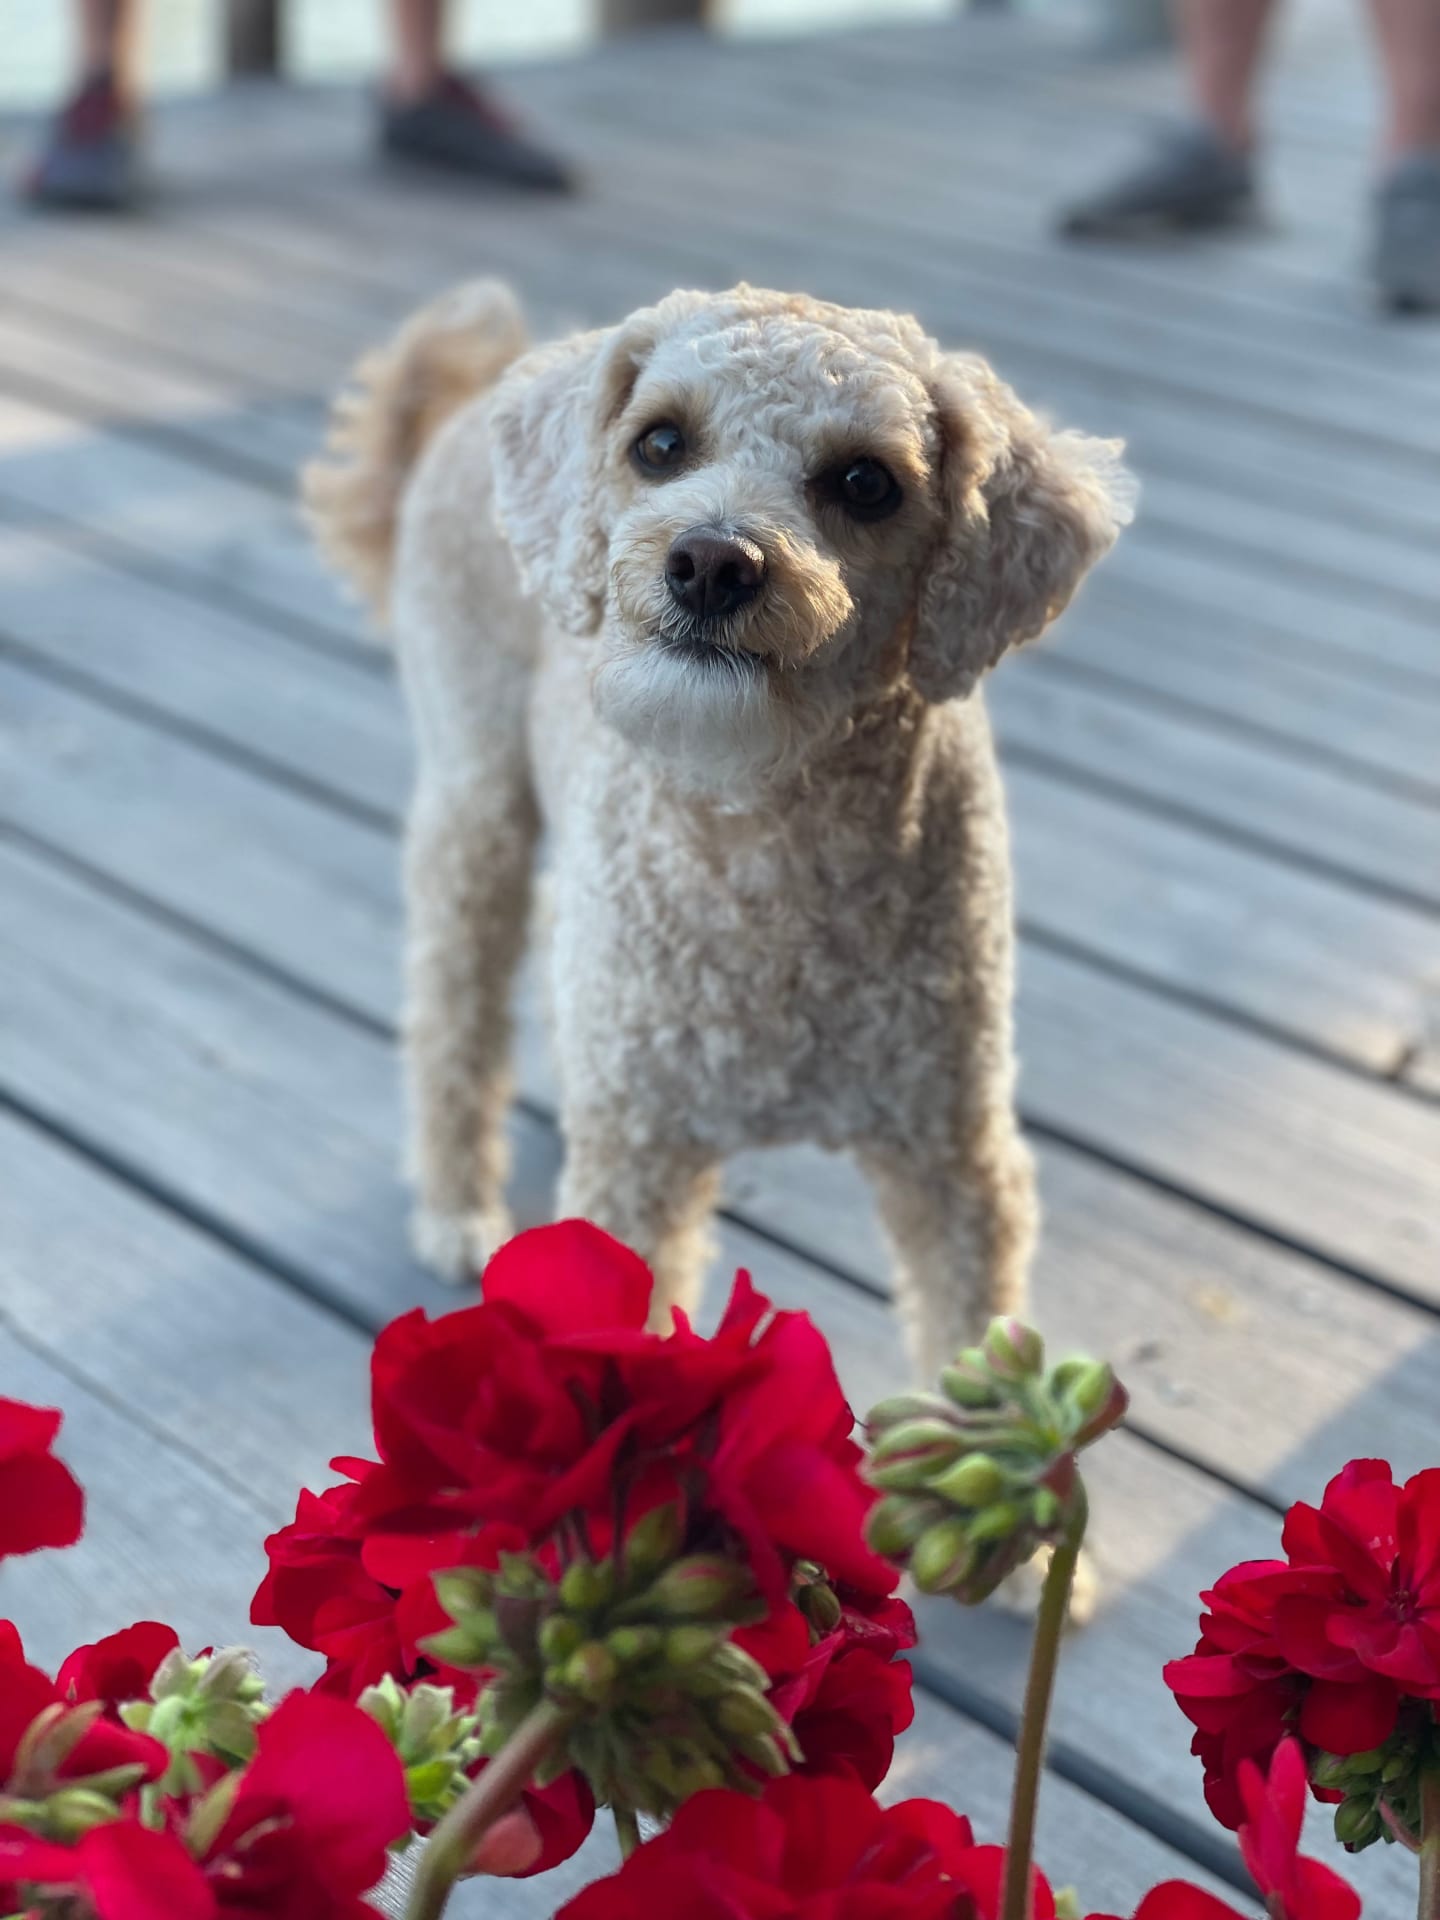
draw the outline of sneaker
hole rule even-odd
[[[1373,272],[1382,302],[1393,312],[1440,312],[1440,151],[1418,153],[1398,163],[1380,186],[1377,196]]]
[[[1150,158],[1105,188],[1065,209],[1058,220],[1059,232],[1070,237],[1119,237],[1150,229],[1192,230],[1240,223],[1252,214],[1256,197],[1251,159],[1227,147],[1210,128],[1200,125],[1167,131]]]
[[[133,205],[141,192],[138,118],[123,100],[110,73],[102,73],[89,80],[54,119],[45,143],[25,183],[25,196],[39,206],[101,211],[121,211]]]
[[[388,155],[432,167],[484,177],[512,185],[555,191],[569,190],[573,183],[569,171],[556,157],[526,140],[510,117],[468,82],[455,76],[445,76],[433,92],[418,101],[401,105],[386,102],[382,107],[380,133],[382,148]]]

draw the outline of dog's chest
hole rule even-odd
[[[673,819],[638,820],[633,810],[622,819],[592,813],[567,850],[556,930],[556,1010],[561,1052],[589,1083],[646,1088],[652,1100],[721,1152],[762,1140],[801,1138],[837,1145],[873,1129],[889,1093],[898,1034],[923,1042],[954,977],[954,957],[934,950],[922,899],[926,874],[896,846],[879,850],[858,832],[719,819],[688,833]]]

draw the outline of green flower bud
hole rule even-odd
[[[1334,1829],[1337,1840],[1350,1851],[1360,1851],[1382,1838],[1385,1823],[1369,1799],[1348,1799],[1335,1808]]]
[[[866,1476],[872,1484],[884,1490],[903,1491],[922,1491],[933,1476],[959,1458],[965,1447],[964,1437],[956,1427],[943,1421],[908,1421],[888,1430],[877,1442],[866,1469]]]
[[[946,1400],[937,1394],[928,1392],[911,1392],[896,1395],[878,1403],[870,1410],[865,1423],[867,1433],[873,1442],[891,1427],[914,1421],[954,1421],[954,1410]]]
[[[1318,1753],[1311,1762],[1308,1771],[1312,1784],[1328,1791],[1341,1790],[1347,1783],[1347,1761],[1345,1757],[1326,1753]]]
[[[562,1606],[569,1612],[583,1614],[598,1611],[612,1599],[614,1591],[614,1567],[610,1561],[595,1562],[577,1559],[565,1569],[560,1581],[559,1594]]]
[[[657,1626],[623,1626],[610,1631],[603,1645],[621,1668],[634,1667],[654,1659],[662,1650],[665,1644],[665,1633]]]
[[[913,1581],[923,1592],[944,1593],[962,1579],[975,1563],[976,1550],[967,1536],[966,1522],[957,1518],[935,1523],[922,1534],[911,1553],[909,1565]]]
[[[724,1733],[738,1737],[767,1734],[773,1730],[777,1717],[775,1710],[763,1694],[746,1688],[722,1696],[715,1707],[716,1723]]]
[[[663,1649],[664,1665],[669,1669],[683,1670],[699,1666],[724,1643],[728,1636],[727,1628],[693,1624],[673,1626],[665,1632]]]
[[[542,1623],[538,1636],[538,1650],[543,1661],[548,1665],[563,1665],[585,1641],[585,1632],[579,1621],[566,1614],[553,1614]]]
[[[694,1555],[671,1564],[643,1597],[649,1613],[675,1620],[722,1619],[735,1622],[752,1612],[756,1596],[749,1569],[718,1554]]]
[[[186,1842],[195,1858],[203,1858],[210,1850],[219,1836],[233,1808],[243,1777],[242,1772],[236,1771],[225,1775],[193,1805],[185,1829]]]
[[[757,1767],[769,1777],[778,1778],[789,1772],[799,1759],[798,1753],[792,1755],[773,1733],[738,1738],[736,1748],[742,1758]]]
[[[566,1688],[591,1704],[600,1704],[609,1699],[619,1671],[618,1663],[606,1647],[597,1642],[589,1642],[578,1649],[566,1664],[563,1673],[563,1681]]]
[[[956,1406],[966,1409],[980,1409],[998,1407],[1001,1403],[1001,1395],[988,1367],[985,1354],[980,1348],[968,1348],[958,1355],[954,1363],[942,1371],[940,1381],[945,1394]]]
[[[906,1556],[929,1526],[946,1517],[943,1505],[934,1499],[892,1494],[879,1501],[871,1509],[865,1521],[866,1540],[873,1550],[885,1557],[898,1560]]]
[[[1034,1524],[1041,1531],[1049,1532],[1059,1524],[1062,1513],[1062,1503],[1052,1489],[1042,1487],[1033,1494],[1031,1500],[1031,1517]]]
[[[494,1575],[479,1569],[461,1568],[432,1573],[432,1583],[441,1607],[452,1620],[465,1621],[478,1614],[493,1619],[492,1607],[495,1591]]]
[[[45,1806],[46,1830],[53,1839],[66,1842],[76,1841],[96,1827],[113,1822],[119,1818],[119,1810],[113,1801],[87,1787],[66,1787],[50,1797]]]
[[[1012,1539],[1028,1530],[1027,1525],[1029,1517],[1026,1505],[1016,1500],[998,1502],[986,1508],[965,1523],[966,1536],[973,1545],[983,1545]]]
[[[463,1670],[481,1669],[492,1664],[494,1640],[489,1633],[478,1635],[472,1630],[472,1624],[468,1622],[429,1636],[420,1642],[420,1650],[439,1664]]]
[[[1381,1773],[1387,1758],[1387,1748],[1380,1747],[1347,1756],[1345,1762],[1348,1773],[1352,1776],[1365,1776]]]
[[[840,1600],[828,1583],[822,1581],[803,1586],[796,1596],[796,1601],[814,1634],[822,1638],[836,1628],[843,1618],[843,1609]]]
[[[982,1349],[989,1371],[1002,1381],[1015,1382],[1039,1376],[1043,1366],[1044,1346],[1040,1334],[1013,1317],[1001,1317],[992,1321],[984,1337]]]
[[[930,1490],[949,1504],[969,1509],[985,1508],[1002,1493],[1010,1479],[996,1463],[985,1454],[972,1454],[958,1461],[930,1483]]]
[[[627,1584],[641,1584],[653,1577],[680,1554],[683,1543],[683,1521],[678,1505],[671,1503],[650,1510],[632,1525],[626,1535],[623,1548],[623,1560]]]

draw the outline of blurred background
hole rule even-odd
[[[1020,921],[1021,1109],[1040,1158],[1047,1219],[1035,1314],[1055,1343],[1110,1354],[1133,1392],[1133,1419],[1095,1464],[1101,1609],[1066,1655],[1041,1858],[1093,1908],[1130,1913],[1141,1888],[1176,1872],[1243,1887],[1232,1844],[1210,1821],[1161,1665],[1193,1644],[1197,1594],[1227,1565],[1275,1553],[1282,1512],[1354,1455],[1386,1455],[1406,1473],[1440,1459],[1440,750],[1440,324],[1386,313],[1373,284],[1384,104],[1361,0],[1293,0],[1263,73],[1257,218],[1128,238],[1061,235],[1063,217],[1194,112],[1151,0],[1059,0],[958,10],[934,0],[727,0],[705,26],[620,0],[466,0],[449,53],[574,181],[563,194],[379,162],[373,93],[385,43],[372,0],[291,0],[274,75],[233,80],[221,5],[153,0],[139,53],[149,112],[149,192],[125,216],[60,217],[12,197],[74,72],[61,0],[0,0],[0,907],[0,1392],[67,1409],[66,1446],[93,1498],[86,1545],[6,1576],[43,1659],[160,1606],[192,1646],[252,1638],[278,1678],[305,1675],[308,1658],[247,1626],[261,1543],[336,1453],[366,1450],[365,1363],[372,1331],[406,1306],[454,1303],[407,1253],[395,1067],[399,837],[410,751],[388,654],[316,563],[295,510],[295,479],[353,358],[449,282],[491,272],[518,286],[538,332],[612,319],[676,286],[752,281],[916,312],[945,343],[981,349],[1027,399],[1086,429],[1126,436],[1143,485],[1140,517],[1051,638],[1001,666],[988,689],[1013,818]],[[901,1377],[884,1249],[853,1171],[818,1154],[779,1152],[731,1170],[715,1284],[742,1262],[777,1300],[815,1313],[861,1406]],[[916,1728],[903,1743],[893,1790],[953,1796],[996,1833],[1027,1636],[1016,1619],[927,1613]],[[521,1224],[545,1217],[559,1151],[541,1021],[529,989],[520,1004],[513,1206]],[[1414,1909],[1408,1863],[1381,1847],[1347,1865],[1377,1916]],[[541,1882],[488,1895],[485,1912],[542,1916],[559,1898]]]

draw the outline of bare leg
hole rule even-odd
[[[1384,135],[1385,157],[1392,161],[1425,149],[1440,149],[1440,7],[1435,0],[1369,0],[1386,83],[1387,113]]]
[[[503,1199],[508,1163],[505,1123],[509,1100],[510,990],[527,934],[532,866],[539,825],[521,758],[511,765],[487,767],[474,786],[420,788],[411,811],[406,846],[407,938],[406,1064],[411,1114],[410,1172],[418,1190],[413,1239],[418,1257],[448,1278],[468,1278],[510,1232]]]
[[[1175,21],[1190,90],[1200,114],[1226,144],[1237,151],[1247,151],[1255,144],[1254,94],[1265,47],[1267,29],[1276,12],[1276,0],[1175,0]],[[1421,7],[1427,0],[1414,0]]]
[[[695,1313],[710,1251],[709,1226],[719,1194],[719,1171],[710,1155],[675,1139],[658,1136],[640,1143],[617,1115],[591,1112],[565,1115],[566,1159],[557,1208],[560,1218],[588,1218],[640,1253],[652,1267],[656,1280],[650,1324],[660,1331],[669,1331],[672,1307]]]
[[[976,1341],[993,1315],[1024,1312],[1037,1217],[1032,1160],[1007,1105],[998,1108],[970,1132],[941,1146],[931,1143],[901,1149],[866,1147],[858,1155],[872,1183],[895,1252],[897,1297],[917,1379],[930,1383],[959,1347]]]
[[[119,92],[132,101],[138,90],[137,59],[139,12],[138,0],[80,0],[76,21],[79,76],[81,85],[106,73],[112,77]]]
[[[445,0],[389,0],[392,52],[388,91],[398,102],[412,102],[432,95],[444,75],[444,50]]]

